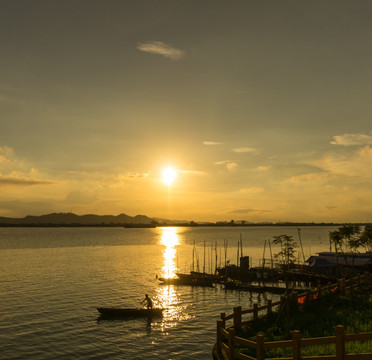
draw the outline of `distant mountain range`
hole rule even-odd
[[[156,223],[155,219],[142,215],[138,215],[133,217],[125,214],[121,214],[116,216],[110,215],[95,215],[91,214],[85,215],[78,215],[71,213],[53,213],[51,214],[36,216],[28,216],[21,218],[14,218],[0,217],[0,226],[70,226],[74,225],[93,226],[115,226],[129,224],[147,224]]]

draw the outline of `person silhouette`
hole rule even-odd
[[[153,305],[151,298],[150,298],[147,293],[145,296],[145,298],[146,299],[142,300],[141,304],[145,302],[146,300],[147,304],[146,306],[147,308],[148,309],[152,309]]]

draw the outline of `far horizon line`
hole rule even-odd
[[[160,226],[164,225],[168,226],[172,225],[177,226],[195,226],[210,225],[241,226],[264,225],[285,225],[292,226],[321,225],[336,226],[346,224],[356,224],[361,225],[372,224],[369,222],[352,222],[316,221],[257,221],[257,222],[246,220],[234,220],[236,219],[228,220],[206,221],[202,220],[198,221],[192,220],[175,220],[149,216],[142,214],[138,214],[134,216],[123,213],[116,215],[109,214],[101,215],[92,213],[78,214],[71,212],[54,212],[40,215],[28,215],[21,217],[16,217],[0,216],[0,219],[19,220],[30,218],[40,218],[54,215],[58,216],[69,215],[80,217],[92,216],[99,217],[116,217],[125,216],[134,219],[143,217],[148,219],[153,223]],[[121,222],[116,225],[130,224],[130,222]],[[149,222],[144,222],[136,224],[146,224]]]

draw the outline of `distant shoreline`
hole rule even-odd
[[[131,229],[143,229],[161,227],[227,227],[231,228],[246,227],[264,227],[268,226],[273,227],[297,227],[320,226],[341,226],[347,223],[289,223],[251,223],[247,224],[213,223],[202,223],[200,224],[196,223],[192,224],[188,223],[174,223],[156,224],[150,227],[149,224],[124,224],[120,223],[116,224],[87,224],[79,223],[67,224],[63,223],[49,224],[36,223],[26,224],[18,224],[0,223],[0,228],[3,227],[13,228],[16,227],[26,228],[43,227],[43,228],[48,227],[52,228],[59,227],[112,227],[119,227]],[[370,223],[352,223],[359,225],[364,226]]]

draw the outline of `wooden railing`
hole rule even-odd
[[[372,353],[358,354],[345,354],[345,342],[358,341],[365,341],[372,340],[372,332],[355,334],[345,334],[343,325],[336,326],[336,336],[302,339],[300,331],[296,330],[292,332],[293,336],[292,340],[269,342],[265,342],[262,334],[257,335],[256,341],[249,340],[236,336],[235,329],[248,324],[259,317],[266,310],[267,315],[271,313],[276,306],[284,306],[285,298],[283,295],[279,302],[273,302],[269,299],[267,305],[261,306],[255,303],[252,309],[242,310],[240,306],[234,308],[234,313],[227,316],[221,312],[221,317],[217,322],[217,334],[216,351],[225,360],[241,359],[244,360],[265,360],[263,359],[280,360],[276,358],[268,358],[264,356],[265,349],[286,348],[292,348],[292,357],[279,358],[282,360],[316,360],[372,360]],[[365,281],[370,275],[366,274],[347,280],[343,279],[338,281],[337,284],[330,284],[313,290],[309,290],[305,293],[301,294],[295,294],[299,307],[303,306],[308,301],[312,301],[322,296],[327,293],[337,291],[342,294],[351,291]],[[335,344],[335,355],[315,356],[306,357],[301,355],[301,348],[308,346],[319,346],[327,344]],[[249,356],[241,353],[236,349],[236,345],[240,345],[256,350],[256,357]],[[249,320],[243,321],[241,316],[247,314],[252,314]],[[227,328],[226,322],[233,319],[233,325]]]

